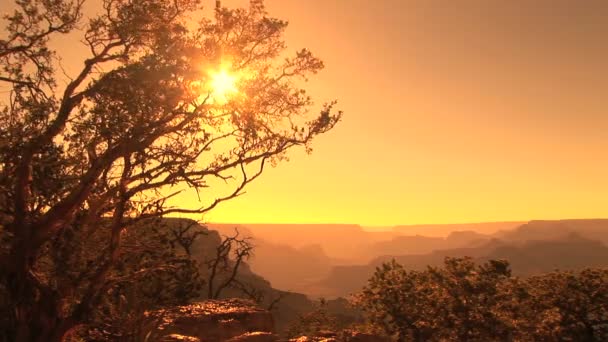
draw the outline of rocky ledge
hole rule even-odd
[[[240,299],[230,299],[228,300],[212,300],[150,312],[146,312],[146,327],[148,332],[145,338],[149,341],[180,341],[197,342],[243,341],[260,342],[275,341],[274,328],[274,323],[271,313],[256,307],[253,302]]]
[[[153,342],[272,342],[278,341],[275,331],[273,318],[270,312],[257,307],[253,302],[241,299],[229,299],[227,300],[211,300],[149,312],[146,313],[145,334],[141,340]],[[368,334],[347,329],[339,332],[324,331],[312,336],[304,336],[288,341],[299,342],[389,342],[390,340],[384,337]]]
[[[301,336],[301,337],[289,340],[289,342],[392,342],[389,338],[373,334],[365,333],[347,329],[339,332],[324,331],[319,333],[314,336]]]

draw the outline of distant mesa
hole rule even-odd
[[[438,249],[425,254],[411,253],[417,249],[407,249],[405,243],[400,253],[387,254],[376,258],[367,264],[352,266],[335,266],[329,276],[311,288],[312,294],[322,296],[344,296],[357,291],[362,287],[381,263],[394,259],[408,269],[421,270],[429,266],[440,266],[446,256],[455,257],[471,256],[481,262],[493,259],[505,259],[509,261],[515,275],[526,276],[558,270],[578,270],[597,267],[601,268],[608,267],[608,219],[589,220],[532,221],[509,231],[502,231],[486,236],[475,233],[452,233],[443,242],[425,237],[394,238],[393,243],[406,241],[409,246],[419,240],[422,245],[431,241],[449,246],[449,240],[460,242],[460,247]]]
[[[608,267],[608,219],[591,219],[587,220],[564,220],[548,221],[471,223],[467,224],[409,225],[396,226],[387,231],[371,231],[357,225],[302,224],[211,224],[210,228],[229,233],[237,227],[242,234],[253,236],[256,247],[255,257],[250,261],[252,270],[268,279],[275,288],[303,293],[313,296],[344,296],[360,289],[380,263],[394,258],[408,268],[421,269],[429,265],[440,265],[446,256],[472,256],[480,261],[495,258],[504,258],[510,261],[515,274],[524,275],[550,271],[557,268],[574,270],[586,267]]]
[[[528,222],[524,221],[512,221],[510,222],[490,222],[454,224],[433,224],[411,225],[403,225],[395,226],[392,230],[398,233],[410,235],[420,235],[436,237],[447,237],[450,233],[460,231],[469,231],[484,234],[493,234],[505,230],[512,230]]]

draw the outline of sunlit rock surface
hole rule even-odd
[[[274,324],[272,316],[268,311],[258,308],[250,301],[239,299],[231,299],[227,300],[212,300],[146,313],[148,331],[150,331],[148,341],[180,341],[177,337],[182,337],[181,341],[197,341],[205,342],[226,341],[252,341],[257,342],[274,341]]]
[[[288,341],[292,342],[388,342],[392,341],[389,338],[372,334],[349,330],[345,330],[338,333],[328,332],[324,332],[317,334],[317,336],[309,337],[311,336],[302,336]]]
[[[164,342],[201,342],[200,338],[195,337],[182,335],[178,334],[171,334],[163,337],[162,340]]]
[[[272,342],[277,341],[277,337],[273,334],[268,332],[250,332],[230,339],[226,342]]]

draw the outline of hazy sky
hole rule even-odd
[[[267,0],[269,13],[291,21],[286,41],[293,47],[308,47],[326,61],[327,69],[310,85],[319,102],[336,97],[347,114],[338,128],[317,140],[313,155],[292,154],[291,161],[267,172],[244,196],[206,216],[208,220],[230,222],[339,222],[372,225],[564,218],[608,217],[608,1],[522,1],[290,0]],[[244,4],[248,1],[223,1],[225,5]]]
[[[286,38],[290,48],[308,47],[326,62],[326,69],[308,85],[319,104],[337,98],[346,116],[336,129],[315,141],[313,154],[291,153],[291,161],[270,169],[248,189],[246,195],[223,205],[205,217],[206,221],[252,223],[355,223],[377,225],[542,219],[608,217],[608,1],[522,0],[484,0],[468,1],[446,0],[266,0],[271,15],[291,21]],[[63,44],[61,53],[77,56],[77,44]],[[248,0],[222,0],[224,6],[247,6]],[[186,204],[197,196],[180,198]]]

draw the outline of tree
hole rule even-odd
[[[204,295],[207,299],[217,299],[236,296],[249,299],[260,306],[265,306],[267,310],[272,311],[275,307],[288,293],[273,289],[267,281],[256,275],[251,271],[247,262],[253,254],[254,248],[251,237],[241,237],[239,230],[235,228],[234,234],[221,236],[221,240],[212,254],[203,261],[205,268],[206,279],[204,280],[206,289]]]
[[[478,266],[469,258],[446,258],[444,268],[429,267],[424,271],[408,271],[395,262],[386,263],[379,267],[365,288],[355,298],[355,303],[366,312],[371,323],[399,341],[514,341],[604,341],[608,336],[608,270],[596,269],[587,269],[580,272],[558,271],[523,279],[511,276],[507,261],[491,260]]]
[[[210,299],[217,299],[221,297],[222,292],[230,286],[234,286],[238,282],[237,277],[239,273],[241,266],[248,260],[252,253],[254,248],[249,238],[240,238],[238,230],[236,228],[233,236],[223,236],[220,244],[216,248],[214,256],[205,262],[209,271],[209,275],[207,281],[207,288],[206,297]]]
[[[212,19],[201,17],[199,0],[102,0],[103,12],[84,23],[83,0],[15,0],[16,10],[5,18],[7,35],[0,42],[0,82],[11,87],[10,98],[1,104],[0,114],[0,232],[2,236],[0,292],[5,292],[9,317],[5,328],[9,339],[19,341],[57,341],[78,326],[88,321],[104,296],[125,276],[117,274],[116,267],[127,251],[122,246],[123,236],[133,227],[154,218],[170,214],[202,214],[243,193],[244,188],[262,173],[266,164],[281,161],[290,147],[305,146],[308,152],[313,138],[332,129],[342,116],[333,110],[334,103],[326,104],[317,117],[308,116],[312,100],[298,84],[309,75],[320,71],[324,64],[305,49],[284,60],[286,46],[282,38],[287,23],[267,16],[262,1],[254,1],[248,10],[219,8]],[[62,79],[58,57],[48,44],[53,36],[80,33],[90,54],[75,77]],[[96,255],[87,254],[90,265],[67,281],[57,278],[65,258],[73,258],[75,252],[65,248],[61,259],[51,257],[66,233],[80,231],[85,246],[98,237]],[[168,201],[187,186],[201,194],[201,207],[189,208],[170,206]],[[209,191],[218,181],[228,183],[221,193]],[[157,265],[137,272],[153,272]]]
[[[444,268],[429,267],[426,271],[407,271],[394,260],[379,267],[362,292],[356,296],[355,301],[367,314],[371,322],[381,328],[384,332],[400,341],[487,341],[508,339],[509,331],[494,310],[499,287],[502,282],[510,276],[510,271],[507,263],[503,261],[490,261],[482,265],[475,265],[470,258],[446,258]]]
[[[505,285],[501,295],[500,306],[499,310],[504,320],[510,322],[514,328],[514,339],[528,341],[548,340],[559,341],[575,340],[580,341],[604,341],[608,339],[608,269],[586,269],[579,272],[565,271],[556,271],[523,279],[513,278]]]
[[[195,242],[204,236],[209,236],[208,231],[193,220],[179,219],[160,219],[130,228],[122,238],[121,249],[128,257],[119,259],[114,268],[115,282],[108,292],[102,295],[88,324],[77,331],[79,337],[85,340],[104,341],[133,341],[138,336],[143,336],[142,330],[146,321],[146,312],[161,309],[168,306],[186,305],[193,299],[199,298],[203,285],[200,263],[191,252]],[[76,264],[79,260],[74,260],[68,269],[77,274],[81,274],[81,268]],[[65,244],[71,248],[75,244]],[[76,237],[75,241],[83,239]]]

